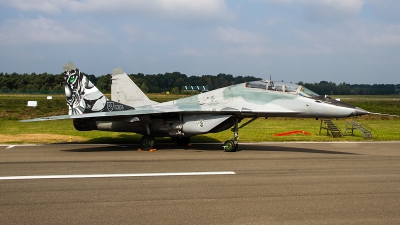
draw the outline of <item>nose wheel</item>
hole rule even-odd
[[[232,139],[230,140],[225,141],[223,147],[226,152],[233,152],[237,151],[238,147],[239,134],[238,133],[239,128],[238,126],[239,120],[238,118],[234,118],[233,120],[234,124],[232,129],[231,130],[233,133],[234,134]]]
[[[223,146],[223,147],[226,152],[233,152],[237,151],[238,147],[238,143],[235,144],[235,141],[231,140],[226,140]]]
[[[233,133],[233,138],[230,140],[225,141],[223,147],[226,152],[234,152],[238,150],[238,145],[239,135],[238,131],[242,128],[249,124],[258,118],[259,117],[253,117],[253,118],[243,124],[239,127],[238,124],[240,122],[238,118],[234,118],[233,120],[234,124],[232,129],[231,130]]]

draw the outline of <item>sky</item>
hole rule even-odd
[[[121,67],[128,74],[138,73],[153,74],[178,71],[189,76],[216,75],[220,73],[231,74],[235,76],[252,76],[279,81],[312,83],[323,81],[354,84],[400,84],[400,12],[400,1],[396,0],[111,0],[0,0],[0,72],[35,73],[46,73],[58,74],[62,72],[62,67],[70,61],[87,74],[102,75],[107,74],[117,67]]]

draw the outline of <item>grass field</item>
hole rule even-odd
[[[132,133],[126,133],[95,131],[84,132],[76,131],[73,126],[70,120],[39,122],[31,123],[22,123],[17,120],[37,117],[67,114],[67,108],[64,95],[54,96],[52,100],[47,100],[45,95],[34,95],[30,96],[22,95],[0,95],[0,143],[9,144],[36,143],[81,142],[88,143],[137,143],[142,136]],[[369,116],[356,117],[356,121],[371,128],[375,131],[373,139],[364,139],[360,132],[354,130],[354,136],[346,136],[339,138],[333,138],[326,135],[326,131],[322,129],[322,134],[318,135],[320,128],[320,121],[313,119],[294,119],[272,118],[266,119],[260,118],[253,123],[240,130],[240,142],[264,142],[287,141],[383,141],[400,140],[400,119],[393,117]],[[343,101],[360,107],[369,111],[400,115],[400,96],[334,96],[334,98],[339,98]],[[192,138],[192,143],[201,142],[223,142],[232,137],[232,132],[228,130],[220,133],[201,135]],[[291,135],[280,137],[275,137],[274,134],[290,131],[293,130],[303,130],[311,133],[311,136],[301,135]],[[176,99],[185,96],[167,95],[150,95],[150,99],[161,102]],[[341,119],[334,121],[344,132],[346,125],[345,120]],[[38,107],[34,108],[26,106],[28,100],[38,101]],[[160,138],[156,141],[163,142],[168,142],[170,138]]]

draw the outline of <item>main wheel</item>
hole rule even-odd
[[[224,150],[227,152],[232,152],[236,151],[237,148],[236,147],[234,143],[235,142],[231,140],[227,140],[224,144]]]
[[[155,147],[156,142],[154,138],[152,136],[148,135],[144,135],[140,140],[140,145],[143,150],[149,150]]]

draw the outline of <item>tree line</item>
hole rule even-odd
[[[232,85],[262,79],[251,76],[234,76],[230,74],[221,73],[217,75],[188,76],[179,72],[171,72],[173,73],[155,74],[145,74],[141,73],[128,75],[144,93],[164,93],[169,92],[177,94],[183,92],[182,86],[206,86],[211,90]],[[29,74],[7,73],[0,73],[0,93],[33,93],[37,92],[44,93],[64,93],[63,80],[64,82],[63,74],[51,74],[45,73],[39,74],[33,73]],[[400,84],[396,85],[392,84],[376,84],[372,85],[364,84],[352,84],[342,83],[336,84],[332,82],[322,81],[318,83],[305,83],[301,81],[297,83],[319,94],[326,95],[382,95],[399,93]],[[86,75],[97,88],[104,93],[111,93],[111,74],[101,75],[103,76]]]
[[[261,79],[251,76],[238,76],[234,77],[233,75],[221,73],[216,76],[212,75],[192,76],[188,76],[179,72],[172,72],[174,73],[154,74],[146,74],[141,73],[128,75],[144,93],[164,93],[169,92],[176,93],[180,93],[182,86],[207,86],[208,90],[212,90],[223,87],[229,86],[235,84],[252,81]],[[64,82],[63,74],[51,74],[45,73],[39,74],[33,73],[29,74],[7,73],[0,73],[0,93],[20,92],[60,92],[60,93],[64,91],[63,80]],[[104,93],[111,93],[111,74],[107,74],[99,76],[91,75],[86,75],[91,82],[101,91]]]
[[[321,81],[318,83],[306,83],[300,82],[297,84],[302,85],[311,90],[319,94],[324,95],[383,95],[396,94],[400,94],[400,84],[394,85],[396,84],[372,84],[374,85],[366,84],[348,84],[344,82],[342,83],[336,84],[332,82],[325,81]]]

